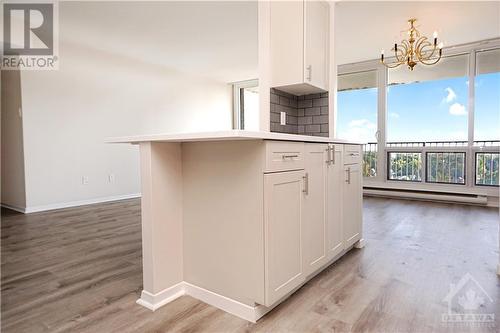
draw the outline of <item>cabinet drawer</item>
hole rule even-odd
[[[265,172],[272,172],[304,169],[304,144],[299,142],[266,141]]]
[[[344,164],[356,164],[361,163],[362,160],[361,147],[360,145],[345,145],[344,148]]]

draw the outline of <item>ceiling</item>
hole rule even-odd
[[[257,2],[228,1],[140,2],[118,1],[120,2],[60,2],[59,14],[60,36],[61,43],[76,43],[81,46],[134,59],[139,61],[209,78],[224,82],[233,82],[257,77],[258,69],[258,49]]]
[[[377,59],[380,55],[380,50],[385,49],[387,56],[394,43],[406,37],[402,31],[407,29],[407,19],[413,17],[418,19],[417,28],[425,35],[432,37],[433,31],[438,31],[440,39],[449,46],[493,38],[500,37],[500,1],[481,2],[477,1],[445,2],[437,2],[421,1],[417,2],[405,1],[380,2],[374,1],[358,2],[354,1],[341,1],[336,3],[335,14],[335,52],[337,64],[342,64]]]

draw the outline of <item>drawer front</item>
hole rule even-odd
[[[361,146],[359,145],[345,145],[344,148],[344,157],[343,161],[345,165],[350,164],[356,164],[361,163],[362,159]]]
[[[265,172],[272,172],[304,169],[304,143],[298,142],[266,141],[266,155]]]

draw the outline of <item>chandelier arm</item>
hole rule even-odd
[[[437,46],[435,45],[433,45],[428,41],[422,45],[417,55],[417,57],[421,62],[426,61],[432,59],[434,55],[436,50],[437,50]],[[432,47],[432,50],[425,50],[425,48],[429,48],[427,47]]]
[[[386,67],[389,68],[395,68],[403,64],[404,62],[399,61],[392,64],[389,64],[383,61],[380,62]]]
[[[400,49],[404,46],[400,45],[402,46],[399,46],[397,50],[395,50],[395,57],[398,63],[399,62],[403,62],[404,60],[404,54],[403,50]],[[401,59],[400,57],[401,55]]]
[[[433,65],[437,63],[441,59],[441,55],[439,55],[435,60],[431,62],[427,62],[426,60],[421,60],[419,59],[422,64],[429,65]]]

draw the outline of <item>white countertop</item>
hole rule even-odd
[[[200,132],[188,133],[169,133],[120,137],[114,137],[105,139],[107,143],[129,143],[152,142],[182,142],[205,141],[243,140],[270,140],[293,141],[320,143],[364,144],[360,141],[353,141],[312,136],[268,132],[264,132],[237,130],[228,130],[226,131]]]

